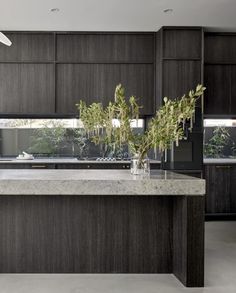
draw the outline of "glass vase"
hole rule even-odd
[[[147,156],[143,157],[143,158],[138,155],[134,155],[131,159],[131,174],[134,175],[146,175],[150,174],[150,160]]]

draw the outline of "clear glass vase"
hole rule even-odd
[[[146,156],[143,158],[136,154],[131,159],[131,174],[134,175],[146,175],[150,174],[150,159]]]

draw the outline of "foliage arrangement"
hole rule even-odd
[[[226,147],[229,147],[234,157],[236,150],[235,146],[235,142],[231,139],[229,132],[225,127],[216,127],[213,132],[213,136],[209,139],[209,142],[204,144],[204,154],[206,157],[215,158],[220,158],[224,157],[224,152]]]
[[[128,143],[131,153],[143,159],[151,148],[158,149],[161,151],[168,149],[173,141],[177,143],[184,137],[186,122],[190,120],[190,129],[192,126],[194,117],[196,101],[203,93],[205,89],[202,85],[198,85],[195,91],[192,90],[181,98],[172,100],[165,97],[163,106],[159,109],[151,120],[144,134],[138,134],[134,132],[131,126],[131,121],[139,118],[140,107],[137,102],[137,99],[133,96],[126,100],[125,91],[120,83],[115,90],[114,102],[110,102],[106,108],[100,103],[94,103],[88,105],[82,100],[76,105],[78,109],[86,132],[89,138],[96,144],[102,143],[122,146]]]

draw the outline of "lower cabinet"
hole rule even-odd
[[[231,214],[236,214],[236,165],[216,165],[210,164],[212,165],[205,165],[204,170],[204,177],[206,180],[206,215],[215,215],[220,214],[224,215]]]

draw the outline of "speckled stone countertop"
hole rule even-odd
[[[236,164],[236,159],[230,158],[207,158],[209,159],[204,159],[204,164]]]
[[[21,169],[7,170],[0,170],[0,195],[121,195],[183,195],[188,195],[192,196],[205,194],[205,180],[172,172],[160,170],[153,171],[149,177],[135,176],[131,174],[129,170],[43,170]]]
[[[129,164],[130,162],[130,160],[126,160],[106,161],[86,160],[79,160],[76,158],[71,158],[67,157],[69,158],[36,158],[32,160],[21,160],[14,158],[0,158],[0,164],[14,164],[16,163],[23,164],[27,163],[32,164],[38,164],[36,163],[43,164],[89,164],[94,163],[99,164],[112,164],[116,163],[125,164]],[[152,163],[160,164],[161,162],[162,161],[154,160],[149,161]]]

